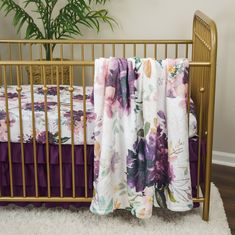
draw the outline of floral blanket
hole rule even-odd
[[[95,126],[95,148],[94,171],[95,177],[94,186],[95,192],[90,209],[93,213],[104,214],[112,212],[116,209],[127,209],[138,218],[149,218],[152,214],[153,205],[169,209],[173,211],[189,211],[193,206],[191,191],[188,142],[189,137],[187,107],[188,92],[188,61],[184,59],[169,59],[156,61],[152,59],[143,59],[135,58],[125,59],[111,58],[107,59],[102,58],[95,61],[94,106],[94,111],[96,115]]]
[[[49,132],[48,135],[50,144],[58,144],[59,140],[58,127],[58,114],[57,91],[57,86],[48,86],[47,104],[48,116],[48,128]],[[61,136],[62,144],[71,144],[71,126],[70,103],[70,93],[67,86],[60,86],[60,96],[61,104],[60,108],[61,112],[60,114],[61,124]],[[34,85],[34,105],[35,113],[36,135],[36,141],[43,144],[46,142],[45,119],[45,112],[44,95],[42,86]],[[74,138],[75,144],[84,144],[83,116],[84,114],[83,107],[83,91],[82,87],[75,86],[73,94],[73,108],[74,130]],[[20,142],[20,131],[18,94],[16,91],[16,86],[8,86],[7,91],[9,106],[10,128],[11,142]],[[24,85],[21,92],[22,110],[23,132],[23,137],[24,143],[32,142],[33,135],[32,134],[32,107],[30,86]],[[87,123],[87,144],[94,144],[93,135],[95,115],[93,111],[93,105],[91,101],[92,87],[86,87],[86,101]],[[8,140],[6,119],[7,121],[5,98],[5,92],[4,87],[0,87],[0,142],[5,142]]]

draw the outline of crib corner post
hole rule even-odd
[[[205,200],[203,204],[203,208],[202,219],[207,222],[209,221],[209,204],[210,206],[209,200]]]
[[[209,215],[210,203],[210,199],[211,183],[211,162],[209,166],[208,164],[206,167],[207,168],[206,171],[206,175],[205,190],[203,206],[202,219],[205,221],[209,221]]]

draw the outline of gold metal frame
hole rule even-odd
[[[193,22],[193,31],[192,40],[0,40],[0,46],[7,50],[8,58],[0,60],[0,85],[4,85],[3,86],[7,95],[7,85],[12,84],[17,84],[19,106],[20,128],[21,135],[23,134],[21,100],[21,94],[24,75],[23,67],[29,66],[29,78],[27,82],[31,87],[32,104],[34,102],[32,66],[38,65],[41,69],[41,82],[43,86],[45,104],[47,104],[47,94],[48,88],[45,73],[45,66],[56,66],[57,89],[58,107],[60,107],[59,85],[60,87],[59,69],[63,69],[63,66],[70,66],[69,80],[71,123],[72,139],[71,143],[72,153],[72,170],[71,174],[72,182],[72,195],[68,197],[63,196],[63,183],[61,141],[61,125],[59,120],[59,154],[60,176],[60,196],[56,197],[51,196],[50,181],[50,173],[47,108],[45,111],[46,145],[46,155],[48,196],[44,197],[40,196],[38,190],[37,161],[36,149],[34,107],[32,108],[33,146],[34,152],[33,152],[35,180],[35,197],[30,197],[26,195],[24,155],[24,151],[23,138],[20,139],[21,147],[22,172],[23,192],[22,197],[14,196],[13,186],[12,165],[11,153],[14,151],[11,147],[11,136],[9,124],[8,99],[6,95],[6,104],[8,135],[8,152],[10,183],[10,196],[5,197],[0,195],[0,201],[9,202],[90,202],[92,197],[88,197],[87,160],[86,123],[86,111],[83,119],[84,125],[84,157],[85,192],[83,197],[75,197],[75,190],[74,139],[73,133],[74,129],[73,112],[73,98],[74,84],[78,78],[75,74],[76,68],[81,68],[81,80],[84,93],[86,88],[86,67],[92,68],[92,76],[94,76],[93,66],[95,57],[100,57],[115,56],[118,52],[122,54],[121,56],[126,57],[128,53],[128,48],[132,47],[132,51],[130,56],[139,56],[137,47],[142,46],[142,57],[148,57],[148,47],[151,46],[154,57],[158,59],[160,46],[163,52],[163,58],[169,57],[170,49],[173,45],[174,57],[180,56],[180,47],[183,47],[183,53],[181,57],[191,58],[190,66],[189,93],[192,97],[196,105],[197,110],[199,143],[198,150],[198,167],[197,196],[192,201],[203,203],[203,213],[202,218],[207,221],[209,217],[210,189],[211,166],[212,152],[215,91],[217,40],[217,35],[216,26],[214,22],[200,11],[196,11]],[[54,44],[60,45],[59,50],[60,60],[53,60],[53,55],[50,61],[43,60],[43,45],[49,44],[51,51]],[[202,156],[201,150],[201,142],[204,138],[207,144],[206,151],[206,156]],[[69,47],[70,51],[69,60],[64,60],[64,47]],[[40,49],[36,52],[41,56],[39,61],[32,60],[35,52],[34,45]],[[85,58],[87,46],[90,48],[90,59]],[[29,55],[29,59],[24,58],[23,48],[27,47],[27,55]],[[95,55],[98,46],[101,46],[101,54],[98,56]],[[80,52],[80,59],[75,59],[76,52]],[[86,102],[84,98],[82,107],[86,110]],[[60,121],[60,108],[58,108],[58,118]],[[13,54],[18,51],[18,54],[15,59]],[[201,183],[202,174],[205,178]],[[200,187],[202,190],[202,196],[199,192]],[[203,172],[201,172],[201,164],[203,167]],[[80,49],[75,49],[78,45]]]

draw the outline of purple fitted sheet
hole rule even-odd
[[[12,143],[11,146],[14,188],[13,186],[14,196],[22,196],[23,192],[22,192],[21,147],[20,143]],[[8,143],[0,143],[0,178],[1,196],[10,196],[10,182],[9,175],[8,152]],[[30,142],[29,144],[24,144],[25,169],[26,181],[26,196],[35,196],[34,167],[33,146]],[[84,164],[84,156],[83,158],[84,149],[84,145],[75,145],[75,177],[76,195],[81,197],[85,195]],[[51,181],[51,196],[60,196],[60,191],[59,162],[58,145],[49,145]],[[71,145],[63,145],[62,148],[63,176],[63,186],[64,196],[72,196],[72,180],[71,173],[72,175]],[[47,196],[47,182],[46,159],[46,146],[43,144],[37,144],[38,182],[39,196]],[[192,187],[192,193],[195,198],[196,195],[197,173],[198,140],[197,137],[192,137],[189,142],[190,164]],[[93,180],[93,160],[94,156],[93,149],[93,145],[87,145],[87,154],[88,192],[88,196],[92,196]],[[68,208],[71,204],[76,207],[89,206],[89,203],[45,203],[45,206],[50,207],[60,206],[61,207]],[[29,203],[26,202],[22,203],[14,203],[21,206],[25,206],[28,204],[32,204],[35,206],[41,206],[43,203]],[[201,149],[202,153],[202,156],[205,156],[205,143],[203,140]],[[9,203],[1,201],[0,206],[8,205]],[[195,207],[199,206],[199,203],[194,203]],[[201,181],[203,178],[203,174],[201,174]]]

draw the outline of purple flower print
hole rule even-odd
[[[8,92],[7,95],[8,99],[11,99],[18,98],[18,93],[14,92]],[[1,95],[0,94],[0,98],[5,98],[5,94]],[[23,95],[20,96],[23,97]]]
[[[190,112],[196,119],[196,108],[194,103],[193,100],[190,100]]]
[[[106,100],[108,115],[112,115],[112,107],[117,100],[120,110],[124,110],[128,111],[130,107],[130,101],[135,91],[134,82],[137,79],[138,75],[134,69],[133,68],[132,63],[129,62],[125,59],[112,58],[109,64],[108,73],[108,74],[105,86],[106,88],[106,92],[105,96]]]
[[[37,111],[40,112],[45,112],[45,103],[43,102],[35,102],[34,105],[34,109],[37,113]],[[47,109],[48,111],[52,109],[52,106],[56,106],[57,104],[57,102],[47,102]],[[24,106],[24,110],[32,110],[32,103],[26,103]]]
[[[7,125],[7,112],[6,114],[5,110],[0,110],[0,121],[4,121],[1,123],[6,123],[3,125]],[[11,113],[9,113],[9,120],[10,118],[9,122],[11,127],[14,122],[15,124],[15,118],[14,120],[11,116]]]
[[[110,168],[112,172],[115,172],[115,167],[118,162],[119,162],[119,158],[118,153],[114,153],[111,158],[110,167]]]
[[[79,110],[77,111],[73,110],[73,119],[76,125],[76,122],[81,122],[84,115],[84,114],[83,110]],[[87,121],[93,121],[95,118],[95,113],[93,112],[87,111],[86,113]],[[71,115],[70,111],[69,111],[65,113],[64,116],[65,117],[70,121],[71,119]]]
[[[50,86],[52,87],[48,87],[47,95],[56,96],[57,94],[57,87],[55,86]],[[42,87],[38,87],[40,88],[37,88],[36,93],[39,94],[44,95],[44,92]],[[69,89],[66,87],[59,87],[59,89],[60,91],[67,90]]]
[[[183,77],[182,81],[183,83],[184,84],[188,84],[188,80],[189,78],[188,74],[189,72],[189,68],[187,67],[185,67],[183,74],[184,72]]]
[[[36,138],[38,143],[40,143],[45,144],[46,142],[46,131],[42,131],[44,132],[40,132],[37,136]],[[49,143],[53,143],[54,141],[54,137],[52,133],[50,132],[48,132],[48,139]]]
[[[83,101],[83,97],[84,97],[82,94],[76,94],[78,95],[74,95],[73,98],[74,100]],[[85,98],[87,101],[87,99],[91,99],[91,96],[90,95],[86,95]]]
[[[132,188],[135,187],[137,192],[143,191],[146,186],[150,187],[154,185],[158,188],[167,187],[171,181],[172,177],[169,168],[168,158],[168,154],[167,135],[163,130],[163,126],[166,125],[165,116],[164,112],[160,111],[158,115],[161,120],[158,125],[156,131],[151,131],[146,139],[144,135],[144,130],[139,130],[139,135],[136,141],[133,146],[133,150],[128,150],[127,163],[127,180],[128,186]]]
[[[59,134],[58,132],[54,133],[54,134],[48,131],[48,140],[49,144],[58,144],[59,142]],[[42,131],[44,132],[40,132],[36,137],[37,142],[40,143],[45,144],[46,142],[46,131]],[[62,144],[66,142],[71,138],[68,137],[64,137],[60,139]]]
[[[5,111],[1,110],[0,113],[0,120],[6,120],[7,115]]]
[[[98,178],[100,165],[100,161],[95,159],[94,160],[94,179],[96,180]]]

